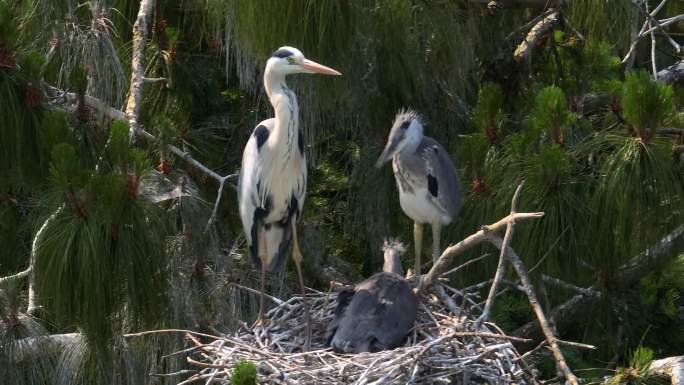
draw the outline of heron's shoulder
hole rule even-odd
[[[273,128],[275,123],[275,118],[270,118],[272,119],[267,119],[259,123],[254,129],[250,138],[250,141],[255,141],[257,149],[258,151],[267,140]]]
[[[431,155],[446,155],[446,151],[444,147],[440,143],[434,139],[430,137],[424,136],[421,141],[417,149],[417,152],[430,154]]]

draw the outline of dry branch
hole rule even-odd
[[[428,273],[420,277],[420,282],[419,287],[421,291],[433,284],[442,273],[447,270],[451,262],[454,257],[479,244],[483,241],[487,240],[487,233],[499,231],[510,222],[542,217],[545,214],[542,212],[536,212],[532,213],[520,213],[510,214],[504,218],[493,224],[484,227],[480,230],[464,239],[456,244],[452,245],[445,249],[437,261],[432,267]]]
[[[524,287],[530,303],[534,311],[538,321],[552,351],[559,368],[563,375],[571,385],[579,385],[578,379],[572,372],[567,364],[563,355],[558,345],[558,341],[540,305],[533,287],[531,279],[522,261],[512,248],[508,247],[507,253],[512,264],[521,280]],[[499,237],[493,234],[489,234],[488,239],[499,248],[504,248],[504,241]]]
[[[545,17],[534,26],[529,32],[523,41],[519,44],[514,53],[514,60],[519,62],[529,57],[533,49],[537,44],[541,37],[554,27],[559,21],[559,11],[554,11]]]
[[[671,378],[671,385],[684,385],[684,356],[676,356],[652,361],[649,367],[650,371]]]
[[[658,74],[658,79],[666,83],[674,83],[679,81],[684,75],[684,60],[676,63],[666,68],[659,71]]]
[[[494,302],[498,287],[503,278],[505,268],[506,254],[512,238],[515,221],[513,220],[507,223],[506,230],[497,268],[484,308],[484,310],[478,319],[475,325],[477,330],[481,326],[483,322],[487,321],[490,315],[491,308]],[[524,183],[519,184],[515,192],[511,202],[511,209],[509,215],[513,215],[516,214],[516,210],[517,200]]]
[[[138,120],[142,97],[142,88],[144,81],[144,57],[147,40],[147,34],[148,30],[147,23],[148,16],[152,11],[154,4],[154,0],[142,0],[140,4],[139,10],[136,21],[133,27],[133,53],[131,63],[131,81],[128,98],[125,109],[125,113],[130,125],[131,137],[135,136],[139,130]]]
[[[469,0],[469,3],[476,5],[486,6],[490,6],[490,3],[497,3],[498,7],[505,8],[517,7],[528,8],[545,8],[551,6],[556,7],[560,7],[570,2],[572,0],[494,0],[496,1],[488,0]]]
[[[650,19],[647,19],[643,24],[640,30],[635,39],[631,44],[627,53],[621,62],[625,65],[632,57],[636,47],[640,39],[644,36],[648,28]],[[667,2],[669,0],[662,0],[660,4],[649,14],[654,17]],[[628,68],[632,66],[628,65]]]

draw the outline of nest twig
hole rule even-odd
[[[196,371],[181,383],[201,382],[230,383],[232,367],[243,358],[256,363],[259,383],[280,384],[432,384],[443,383],[466,384],[475,382],[528,384],[534,381],[511,342],[523,339],[508,336],[485,325],[477,331],[473,330],[475,317],[470,315],[471,310],[457,307],[459,294],[446,295],[459,292],[445,285],[446,290],[437,290],[437,294],[423,295],[417,320],[404,345],[395,349],[375,353],[337,354],[326,346],[325,328],[332,319],[336,304],[337,293],[319,293],[307,294],[313,325],[311,351],[302,353],[305,333],[302,296],[294,296],[267,312],[268,323],[251,329],[245,326],[232,335],[216,336],[201,335],[202,339],[189,336],[194,346],[184,351],[190,364],[197,367]]]

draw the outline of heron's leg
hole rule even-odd
[[[291,221],[293,241],[293,247],[292,256],[296,266],[304,311],[305,323],[306,323],[305,334],[305,344],[303,350],[308,351],[310,350],[311,338],[311,323],[308,305],[306,300],[304,282],[301,268],[301,264],[303,257],[299,246],[296,223],[294,216]]]
[[[441,223],[437,222],[433,222],[432,225],[433,248],[432,256],[434,265],[441,254],[440,241]]]
[[[414,274],[418,276],[421,274],[421,258],[422,242],[423,224],[416,222],[414,222],[414,235],[415,257]]]
[[[261,267],[260,290],[260,299],[259,314],[255,323],[255,326],[263,323],[264,319],[264,303],[265,281],[266,266],[268,261],[268,253],[267,248],[266,235],[264,231],[260,231],[258,230],[259,253],[259,257],[261,261]]]

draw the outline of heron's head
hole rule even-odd
[[[423,136],[423,126],[421,117],[414,111],[409,109],[407,110],[400,110],[396,116],[385,147],[382,153],[376,163],[376,167],[380,168],[389,160],[405,149],[410,150],[415,150]]]
[[[301,73],[311,74],[315,73],[319,74],[336,75],[341,75],[341,73],[333,69],[305,58],[301,51],[293,47],[283,46],[274,52],[267,62],[266,69],[283,75],[287,75]]]
[[[385,239],[382,249],[384,256],[383,272],[389,272],[394,273],[399,275],[403,275],[403,270],[401,265],[401,261],[400,257],[406,251],[406,246],[401,242],[397,239]]]

